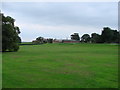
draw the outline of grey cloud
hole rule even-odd
[[[85,3],[50,3],[35,3],[25,2],[23,3],[4,3],[3,6],[3,10],[5,9],[7,11],[17,13],[17,14],[20,18],[22,21],[22,19],[29,22],[34,23],[46,24],[57,25],[57,24],[62,25],[87,25],[94,26],[98,25],[100,26],[107,25],[114,26],[116,25],[117,17],[117,3],[91,3],[93,2]]]
[[[73,3],[63,2],[57,3],[49,2],[51,3],[42,2],[38,3],[32,2],[34,3],[28,2],[19,2],[13,3],[9,2],[9,3],[6,2],[2,4],[2,11],[7,15],[9,15],[16,19],[17,23],[21,24],[27,23],[28,25],[29,26],[23,27],[21,25],[21,36],[23,40],[31,40],[41,34],[46,37],[48,36],[49,37],[51,36],[56,38],[65,37],[69,36],[67,35],[77,31],[81,33],[81,34],[86,33],[97,32],[101,32],[100,29],[101,29],[105,26],[108,26],[112,28],[117,28],[117,24],[118,16],[117,12],[118,12],[117,8],[118,8],[117,3],[109,2],[89,2],[85,3],[81,2],[77,3],[78,2]],[[59,28],[57,28],[54,30],[48,28],[44,31],[45,30],[37,31],[37,30],[35,31],[31,29],[31,25],[30,27],[29,24],[39,24],[45,26],[59,26],[63,28],[57,29]],[[84,27],[86,28],[75,28],[77,30],[74,30],[74,26],[75,27],[79,27],[77,26]],[[64,29],[63,26],[69,26],[65,29]],[[91,29],[89,28],[90,26],[91,28]],[[30,30],[29,32],[27,31]],[[53,33],[48,33],[51,32]],[[61,30],[63,29],[65,30]],[[65,36],[66,34],[67,36]],[[65,32],[65,35],[64,34]],[[63,35],[60,35],[61,34]]]

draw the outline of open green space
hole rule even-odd
[[[32,42],[21,42],[21,44],[32,44]]]
[[[2,71],[3,80],[2,85],[3,83],[3,88],[117,88],[118,86],[118,47],[117,45],[107,44],[64,44],[60,43],[62,44],[52,44],[32,45],[28,45],[20,46],[20,50],[17,52],[4,52],[2,55],[2,63],[3,73]]]

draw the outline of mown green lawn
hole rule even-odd
[[[20,46],[20,50],[17,52],[7,52],[3,53],[3,60],[2,58],[3,66],[3,88],[117,88],[118,86],[118,47],[117,45],[105,44],[45,44],[41,45],[28,45]]]

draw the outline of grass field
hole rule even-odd
[[[21,42],[21,44],[32,44],[32,42]]]
[[[20,50],[17,52],[7,52],[3,53],[3,82],[3,88],[117,88],[118,86],[118,47],[117,45],[103,44],[44,44],[42,45],[33,45],[29,46],[25,45],[24,46],[20,46]]]

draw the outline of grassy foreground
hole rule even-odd
[[[3,66],[3,88],[117,88],[118,86],[118,46],[116,45],[102,44],[44,44],[42,45],[20,46],[20,50],[17,52],[9,52],[3,53],[3,60],[2,58]]]

